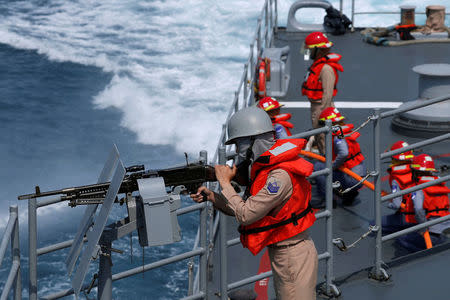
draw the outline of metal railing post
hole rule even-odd
[[[36,198],[33,198],[28,201],[28,219],[29,241],[29,300],[37,300],[37,202]]]
[[[207,291],[207,261],[208,251],[204,251],[200,256],[199,274],[200,278],[200,291],[205,293],[206,297],[204,298],[207,299],[208,298]],[[207,227],[208,207],[206,204],[200,211],[200,247],[206,250],[207,248]],[[201,159],[207,164],[207,151],[201,151],[200,154]]]
[[[248,102],[253,102],[254,100],[254,94],[255,78],[255,74],[256,70],[255,69],[254,54],[253,50],[254,46],[254,43],[253,43],[251,44],[250,45],[249,65],[250,67],[250,78],[249,85],[250,93],[250,97],[249,101],[244,105],[248,105],[247,106],[251,103]]]
[[[245,63],[244,66],[244,76],[243,89],[243,93],[244,103],[247,102],[248,96],[248,88],[247,84],[248,78],[248,63]]]
[[[220,216],[219,222],[220,240],[220,296],[221,300],[228,300],[227,285],[227,223],[226,216],[223,212],[219,212]],[[219,164],[226,164],[226,150],[224,146],[220,146],[218,159]]]
[[[277,4],[278,0],[275,0],[275,18],[274,22],[275,34],[278,30],[278,6]]]
[[[355,8],[355,0],[352,0],[351,11],[351,23],[352,21],[351,28],[352,33],[354,30],[354,22],[355,10],[354,12]]]
[[[12,262],[17,263],[19,267],[17,273],[14,284],[14,300],[18,300],[22,299],[22,295],[21,290],[22,290],[21,281],[20,255],[20,251],[19,228],[18,207],[19,206],[15,205],[10,207],[10,215],[16,215],[16,219],[11,237],[11,244]]]
[[[107,237],[101,237],[99,244],[101,248],[99,256],[100,256],[99,262],[98,283],[98,287],[97,300],[107,300],[112,299],[112,263],[111,250],[112,244],[111,240]]]
[[[257,57],[258,57],[262,54],[260,53],[261,47],[261,18],[260,16],[257,20],[257,32],[256,36],[257,46]]]
[[[270,35],[270,41],[269,46],[272,47],[274,43],[274,35],[273,18],[273,13],[272,6],[273,0],[269,0],[268,5],[269,11],[268,9],[269,15],[269,26],[270,32],[269,37]]]
[[[264,32],[265,44],[264,42],[265,48],[268,48],[269,46],[268,33],[269,35],[269,18],[268,11],[269,1],[267,0],[265,2],[265,28]]]
[[[332,124],[331,120],[326,120],[325,125],[329,131],[328,130],[325,136],[326,150],[326,168],[330,171],[326,178],[326,210],[330,213],[326,220],[326,239],[327,251],[329,254],[326,265],[326,291],[329,296],[331,293],[331,286],[333,278],[333,245],[332,241],[333,237],[332,226],[333,199],[332,184],[332,179],[333,175],[332,168],[332,132],[331,130]]]
[[[381,224],[382,220],[381,211],[381,175],[380,142],[380,108],[374,109],[373,130],[374,161],[374,168],[375,172],[374,177],[374,199],[375,221],[376,226],[380,229],[376,232],[375,251],[375,274],[372,274],[377,278],[382,278],[382,270],[381,266],[382,262],[382,235]]]

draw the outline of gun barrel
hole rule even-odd
[[[45,192],[39,193],[30,194],[22,195],[18,196],[18,200],[26,200],[39,197],[43,197],[56,195],[63,194],[63,190],[56,190],[54,191]]]
[[[18,200],[26,200],[34,198],[44,197],[63,194],[65,195],[76,194],[97,193],[102,191],[108,188],[110,184],[108,181],[107,183],[103,183],[87,185],[83,186],[76,187],[72,187],[58,190],[44,192],[40,192],[39,188],[37,186],[37,192],[33,194],[29,194],[23,195],[18,196]]]

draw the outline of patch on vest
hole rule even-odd
[[[266,187],[267,190],[269,194],[277,194],[281,186],[281,183],[275,179],[269,179],[269,181]]]

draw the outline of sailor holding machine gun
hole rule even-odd
[[[200,187],[197,193],[190,195],[195,202],[202,202],[205,196],[218,209],[226,214],[235,216],[240,225],[241,243],[255,255],[267,246],[273,274],[277,299],[285,300],[292,299],[315,299],[315,288],[317,277],[318,258],[314,243],[307,233],[307,229],[314,224],[315,217],[309,205],[311,194],[311,186],[306,179],[313,171],[313,165],[299,157],[300,150],[306,145],[306,139],[285,139],[275,141],[272,123],[269,116],[261,109],[254,107],[249,107],[236,112],[227,123],[228,137],[226,144],[235,144],[238,157],[236,164],[231,168],[226,165],[217,165],[214,170],[222,189],[221,194],[213,192],[204,187]],[[230,183],[232,179],[248,187],[243,198],[237,194]]]

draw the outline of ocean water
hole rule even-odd
[[[24,298],[28,296],[27,276],[26,203],[17,202],[17,195],[33,192],[34,186],[39,185],[43,191],[95,182],[113,142],[117,145],[125,165],[145,164],[147,168],[161,168],[184,162],[184,152],[188,152],[190,160],[195,160],[200,150],[206,150],[212,155],[242,71],[242,66],[248,55],[250,39],[253,35],[264,0],[245,1],[241,0],[217,1],[136,0],[74,1],[53,0],[25,1],[0,0],[0,160],[0,233],[6,225],[9,205],[18,204],[20,215]],[[114,283],[114,299],[174,299],[184,296],[187,290],[187,261]],[[39,210],[39,247],[71,238],[75,233],[84,208],[69,208],[62,204],[55,207]],[[67,251],[39,257],[39,295],[48,294],[70,286],[60,259]],[[183,241],[174,245],[145,249],[144,259],[146,263],[192,249],[198,216],[193,214],[179,218],[183,229]],[[142,264],[142,250],[133,237],[133,263],[130,262],[129,238],[116,242],[113,247],[125,250],[125,255],[114,254],[114,273]],[[424,5],[420,0],[398,2],[369,0],[357,4],[358,11],[392,11],[402,4],[415,4],[418,11],[424,11]],[[385,26],[398,22],[398,16],[356,16],[356,26]],[[279,1],[279,24],[285,25],[288,10],[293,1]],[[321,22],[325,13],[319,10],[300,16],[308,21]],[[9,269],[6,261],[0,270],[0,287],[4,284]],[[124,216],[124,207],[114,208],[112,217]],[[350,16],[350,1],[344,1],[344,13]],[[87,280],[91,278],[98,266],[93,262]],[[423,23],[424,18],[417,15],[417,23]],[[183,205],[190,205],[190,199],[183,199]],[[331,1],[337,8],[340,1]]]

